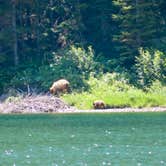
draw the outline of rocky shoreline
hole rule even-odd
[[[119,108],[103,109],[99,109],[93,110],[95,109],[89,110],[75,110],[74,112],[70,112],[70,111],[66,113],[122,113],[137,112],[166,112],[166,107],[146,107],[144,108]]]
[[[31,113],[29,114],[38,113],[112,113],[139,112],[162,112],[166,111],[166,107],[156,107],[136,108],[120,108],[102,109],[82,110],[75,109],[74,107],[71,107],[62,101],[61,99],[54,96],[46,95],[37,95],[33,96],[27,96],[23,98],[19,98],[16,100],[9,101],[0,103],[0,114],[14,114],[18,113],[20,114],[24,114]]]

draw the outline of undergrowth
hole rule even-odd
[[[113,74],[108,73],[110,74],[106,74],[99,78],[90,77],[90,78],[87,82],[90,88],[88,91],[78,92],[74,92],[71,94],[66,94],[62,96],[63,100],[64,100],[69,104],[79,109],[92,109],[93,107],[92,103],[96,100],[103,100],[106,104],[108,108],[135,107],[135,108],[148,107],[162,106],[166,106],[166,87],[161,85],[160,82],[156,81],[152,84],[152,86],[145,90],[142,90],[137,88],[132,85],[129,84],[128,80],[127,80],[120,75],[116,73],[111,73]]]

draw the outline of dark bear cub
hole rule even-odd
[[[106,107],[105,103],[103,103],[105,102],[101,100],[97,100],[93,102],[93,105],[94,109],[105,109]]]

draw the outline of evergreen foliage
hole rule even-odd
[[[166,44],[166,4],[165,0],[90,0],[34,0],[10,0],[4,1],[0,0],[0,93],[11,87],[27,89],[27,86],[38,87],[45,91],[54,80],[64,77],[72,81],[73,87],[78,88],[84,87],[86,81],[92,73],[96,76],[106,72],[114,72],[123,73],[127,71],[131,82],[139,82],[143,80],[142,87],[148,86],[157,79],[165,84],[165,76],[166,68],[165,64]],[[94,53],[91,48],[87,49],[90,44],[94,50]],[[139,51],[141,47],[143,51]],[[145,71],[147,67],[149,71]]]
[[[146,1],[134,0],[114,0],[114,4],[120,9],[113,15],[114,20],[118,21],[119,23],[119,32],[118,34],[114,36],[114,40],[118,41],[120,43],[119,47],[117,44],[117,49],[119,50],[121,63],[125,66],[131,67],[135,62],[135,58],[138,54],[139,52],[138,51],[140,47],[147,48],[147,47],[151,47],[161,49],[160,42],[163,38],[163,32],[165,32],[165,23],[163,20],[163,15],[161,14],[160,7],[159,7],[162,2],[163,1],[156,1],[150,0]]]
[[[41,91],[47,92],[52,83],[57,80],[61,78],[64,78],[70,81],[72,90],[73,89],[79,89],[83,90],[88,88],[86,83],[85,80],[89,78],[89,74],[96,69],[98,65],[94,60],[94,53],[91,47],[90,47],[86,50],[80,47],[77,47],[71,46],[69,50],[67,50],[59,51],[58,53],[54,54],[54,58],[53,62],[48,65],[44,65],[37,67],[38,66],[29,65],[24,69],[19,69],[10,81],[8,86],[9,86],[16,89],[20,88],[25,91],[28,91],[29,88],[34,88]],[[30,89],[31,91],[34,89]]]
[[[76,106],[76,108],[83,109],[93,109],[93,105],[92,103],[96,100],[100,99],[104,101],[106,105],[107,108],[115,108],[134,107],[136,108],[147,107],[166,106],[166,88],[162,86],[159,82],[154,82],[154,83],[150,88],[149,86],[148,92],[146,92],[133,86],[129,84],[127,79],[122,75],[117,73],[108,73],[98,78],[91,77],[88,81],[89,89],[89,91],[78,93],[78,92],[71,94],[66,94],[61,97],[68,103],[68,104]]]
[[[151,85],[154,81],[158,80],[162,82],[162,83],[166,83],[166,55],[159,51],[151,51],[140,49],[140,55],[137,57],[135,58],[137,59],[136,68],[138,76],[139,83],[143,88],[149,85]]]

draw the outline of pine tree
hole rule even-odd
[[[159,28],[161,24],[161,15],[159,9],[159,3],[158,3],[153,0],[122,0],[114,0],[114,4],[119,7],[119,9],[118,13],[114,14],[113,17],[115,20],[119,21],[119,30],[120,28],[119,34],[118,34],[113,38],[118,41],[119,41],[120,45],[117,49],[119,49],[120,55],[120,59],[124,66],[131,67],[135,62],[135,57],[138,53],[138,49],[141,47],[145,48],[146,47],[155,47],[155,42],[159,40],[159,37],[161,32]]]
[[[115,55],[113,55],[114,51],[113,47],[112,36],[116,30],[115,25],[111,17],[112,13],[114,9],[111,0],[91,0],[87,1],[84,1],[84,4],[82,1],[82,8],[81,8],[83,20],[83,24],[85,25],[84,34],[86,40],[88,44],[93,46],[93,49],[94,47],[96,51],[101,53],[105,56],[110,58]]]
[[[11,6],[9,6],[7,1],[3,1],[1,2],[0,3],[0,66],[5,66],[13,62],[14,58],[13,57],[13,41],[11,37],[12,35],[12,28],[11,10]]]

